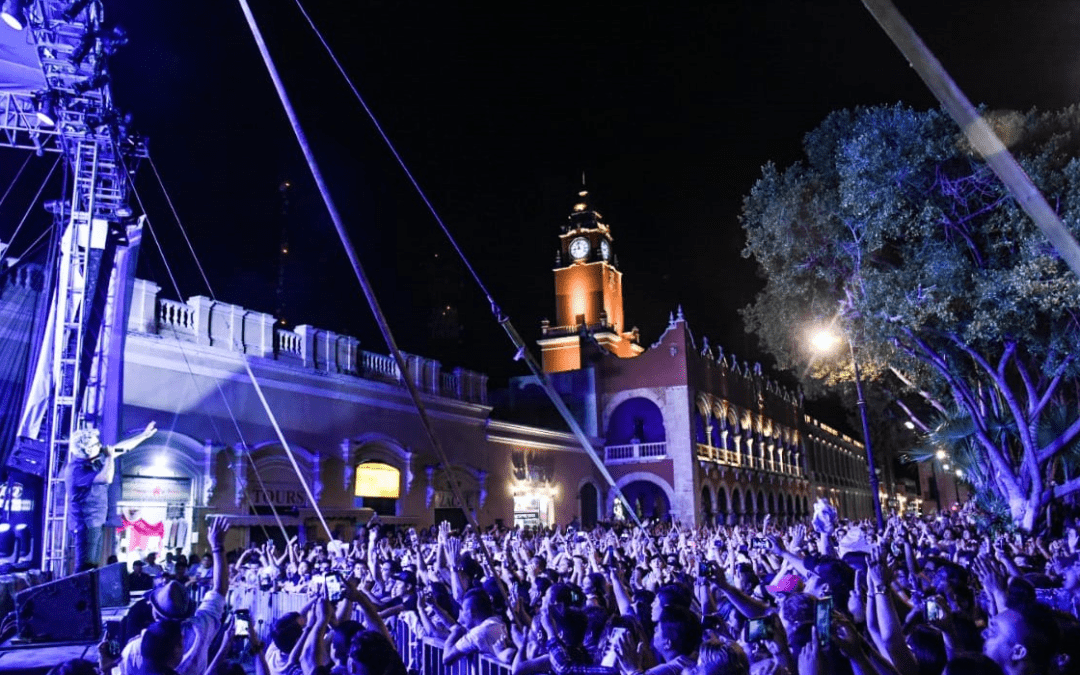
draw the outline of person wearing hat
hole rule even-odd
[[[417,579],[416,574],[409,570],[401,570],[390,575],[390,595],[388,600],[377,604],[381,618],[387,619],[402,613],[415,612],[417,607],[417,599],[416,595]],[[405,617],[410,626],[415,628],[415,623],[410,617]]]
[[[133,570],[128,576],[129,589],[132,591],[150,591],[153,587],[153,577],[145,572],[143,560],[135,560],[132,564]]]
[[[182,635],[182,658],[175,668],[177,675],[203,675],[207,669],[209,645],[219,629],[225,608],[225,596],[228,590],[229,579],[224,548],[224,539],[229,522],[221,516],[213,516],[210,521],[208,537],[214,559],[213,585],[195,611],[191,613],[192,605],[187,589],[177,581],[171,580],[146,595],[156,621],[173,620],[180,622]],[[123,651],[120,664],[120,675],[135,675],[150,671],[145,670],[142,643],[146,630],[140,635],[130,640]]]
[[[158,620],[143,632],[140,647],[143,665],[140,673],[146,675],[178,675],[176,668],[180,665],[184,652],[183,631],[181,622],[173,619]]]
[[[98,566],[102,559],[103,529],[108,513],[108,491],[115,472],[115,456],[136,447],[156,432],[155,422],[151,422],[142,432],[113,446],[103,446],[99,431],[94,428],[79,429],[71,435],[69,447],[69,458],[65,471],[65,480],[68,492],[68,522],[72,531],[75,556],[75,571],[81,571]]]

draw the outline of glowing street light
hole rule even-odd
[[[857,395],[857,406],[860,412],[866,457],[870,488],[877,524],[879,531],[884,531],[884,523],[879,492],[879,482],[870,439],[868,418],[858,362],[855,355],[854,346],[850,338],[846,338],[848,343],[852,361]],[[814,351],[821,354],[830,353],[844,338],[829,329],[818,329],[810,337],[811,345]]]

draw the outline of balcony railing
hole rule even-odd
[[[799,477],[803,475],[801,468],[795,465],[741,454],[734,450],[719,448],[703,443],[696,443],[697,455],[700,460],[711,461],[725,466],[744,467]]]
[[[415,355],[405,355],[406,371],[403,375],[391,356],[360,349],[359,339],[306,325],[289,329],[279,326],[273,316],[199,296],[192,297],[185,302],[158,298],[159,287],[152,282],[136,279],[132,296],[132,307],[128,323],[128,332],[137,334],[166,336],[184,342],[276,360],[287,365],[327,373],[336,373],[403,386],[407,376],[421,392],[484,405],[488,404],[487,375],[462,369],[445,370],[439,361]]]
[[[637,443],[605,446],[605,463],[661,459],[667,456],[666,442],[655,442],[651,443]]]

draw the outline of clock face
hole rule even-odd
[[[569,250],[570,255],[576,260],[584,259],[589,253],[590,247],[589,240],[584,237],[580,237],[575,239],[570,243]]]
[[[600,253],[603,260],[607,261],[610,257],[610,245],[606,239],[602,239],[600,243]]]

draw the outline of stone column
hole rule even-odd
[[[244,317],[244,340],[243,349],[244,353],[269,358],[274,358],[274,337],[275,319],[270,315],[258,312],[247,312]]]
[[[193,327],[196,344],[209,346],[211,344],[210,333],[210,320],[211,310],[214,303],[210,298],[203,296],[194,296],[187,299],[187,304],[192,308],[193,314]]]
[[[134,282],[128,324],[128,331],[155,334],[157,333],[157,296],[160,290],[160,286],[153,282],[135,278]]]

